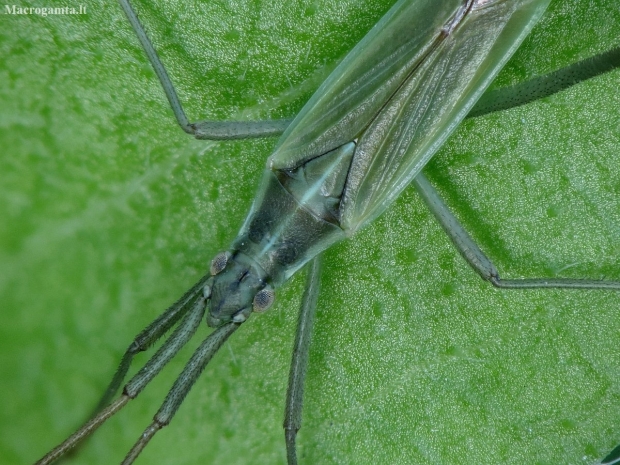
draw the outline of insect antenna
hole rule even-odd
[[[169,423],[193,385],[209,362],[222,345],[235,330],[242,324],[231,322],[217,328],[210,334],[196,350],[187,364],[173,385],[160,408],[154,417],[154,420],[146,429],[124,459],[122,465],[131,465],[158,430],[169,424]]]
[[[101,400],[99,406],[107,404],[117,391],[127,372],[135,354],[148,348],[160,337],[183,317],[175,330],[149,360],[130,380],[123,388],[123,394],[116,400],[98,412],[80,428],[63,442],[40,459],[35,465],[49,465],[74,447],[82,440],[90,435],[109,418],[122,409],[130,400],[135,398],[146,386],[192,337],[203,318],[210,293],[209,287],[204,284],[211,275],[206,275],[180,299],[155,320],[137,336],[126,352],[113,379]],[[217,330],[211,334],[207,340],[217,332]]]
[[[152,345],[170,329],[185,315],[196,299],[200,297],[207,280],[211,277],[209,273],[202,278],[179,299],[153,321],[142,331],[136,336],[124,354],[112,380],[97,405],[91,416],[92,417],[108,405],[120,387],[129,369],[135,355],[140,352],[148,350]]]

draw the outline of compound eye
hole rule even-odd
[[[211,262],[210,268],[210,272],[213,277],[218,274],[225,269],[228,262],[231,257],[230,252],[221,252],[217,254]]]
[[[274,290],[269,287],[261,290],[256,294],[253,300],[253,311],[259,313],[266,311],[273,303],[275,298],[275,294]]]

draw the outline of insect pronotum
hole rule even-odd
[[[425,331],[418,333],[417,340],[415,335],[399,333],[398,335],[389,334],[389,337],[398,338],[398,341],[390,342],[390,338],[386,339],[387,335],[378,330],[383,329],[382,326],[389,323],[383,319],[388,317],[384,316],[388,310],[389,312],[391,308],[385,308],[385,306],[379,305],[377,301],[373,299],[373,308],[372,306],[374,321],[374,330],[372,333],[375,339],[378,339],[379,341],[383,340],[383,343],[379,342],[377,346],[367,345],[361,349],[356,350],[362,350],[364,353],[379,350],[382,343],[384,346],[389,342],[389,346],[393,351],[397,343],[403,345],[410,336],[416,343],[415,345],[421,344],[424,342],[430,342],[428,341],[420,341],[420,336],[424,337]],[[451,313],[441,315],[441,311],[442,312],[446,312],[446,310],[439,308],[439,304],[435,303],[436,308],[423,308],[424,304],[417,302],[414,304],[409,301],[410,297],[402,297],[407,295],[404,292],[405,286],[411,284],[407,282],[403,282],[402,284],[389,284],[393,286],[397,286],[401,290],[400,295],[401,297],[392,297],[390,300],[391,303],[394,303],[401,308],[398,309],[409,308],[408,313],[406,313],[407,318],[412,318],[416,325],[420,323],[419,317],[414,315],[414,310],[417,312],[421,312],[422,316],[428,319],[426,323],[427,332],[431,321],[434,326],[436,323],[436,319],[431,315],[438,312],[440,313],[437,317],[438,318],[439,316],[448,317],[452,316],[452,319],[463,316],[459,310],[455,310]],[[327,357],[327,361],[325,362],[332,371],[330,372],[330,376],[334,376],[340,377],[341,380],[345,379],[349,379],[353,381],[357,380],[359,382],[356,385],[358,391],[365,389],[372,389],[368,386],[376,386],[378,382],[382,380],[383,376],[389,378],[396,375],[398,371],[397,369],[392,375],[379,373],[379,377],[368,379],[368,384],[363,383],[363,378],[370,375],[364,370],[364,366],[370,366],[374,365],[374,363],[366,364],[362,363],[356,368],[362,371],[364,376],[355,376],[354,372],[349,374],[345,373],[349,370],[353,369],[355,372],[356,367],[349,364],[345,362],[339,364],[343,367],[344,375],[339,376],[337,372],[338,368],[338,362],[335,367],[329,360],[330,354],[329,350],[322,349],[323,351],[319,353],[321,354],[318,359]],[[437,364],[441,364],[446,361],[445,356],[449,360],[460,360],[462,364],[467,362],[467,360],[478,354],[474,353],[464,353],[452,352],[448,351],[444,353],[438,350],[438,346],[435,346],[435,352],[436,358],[430,359],[426,359],[426,364],[419,362],[415,364],[415,368],[412,375],[415,381],[413,384],[418,384],[419,377],[414,375],[419,375],[424,378],[426,376],[431,376],[423,374],[429,371],[436,373],[435,369]],[[345,264],[341,265],[337,265],[339,261],[348,258],[352,259],[353,261],[348,263],[356,263],[356,265],[350,265],[353,266],[361,266],[361,263],[366,263],[370,268],[378,266],[374,262],[367,257],[360,262],[358,257],[358,262],[355,262],[355,258],[351,257],[352,253],[349,253],[349,257],[342,258],[333,258],[329,266],[337,268],[336,275],[341,274],[346,274],[342,268],[349,266]],[[395,250],[388,244],[379,244],[377,243],[375,248],[369,252],[371,259],[374,255],[376,261],[381,261],[376,258],[376,250],[381,247],[381,253],[380,258],[386,260],[391,260],[393,264],[396,258],[400,258],[397,253],[395,258],[392,254]],[[396,271],[401,278],[408,278],[412,276],[420,276],[425,274],[423,273],[434,273],[434,271],[430,271],[432,267],[427,268],[429,271],[420,271],[412,266],[411,266],[400,272]],[[454,289],[451,290],[440,278],[437,283],[436,281],[433,286],[436,291],[438,286],[441,295],[442,294],[446,297],[450,294],[458,293],[462,292],[460,288],[458,288],[458,292],[454,292]],[[413,227],[408,226],[398,230],[397,228],[396,232],[386,233],[384,229],[383,233],[376,231],[372,233],[367,233],[367,236],[386,234],[393,234],[389,237],[397,238],[400,236],[405,236],[405,231],[408,235]],[[272,316],[268,323],[264,323],[266,326],[259,326],[259,328],[255,334],[257,334],[256,338],[261,340],[261,344],[266,343],[262,341],[263,336],[259,333],[266,333],[271,328],[269,328],[273,323],[277,324],[279,320],[275,317]],[[403,212],[411,214],[411,210],[407,207],[402,210],[399,214],[393,213],[389,214],[390,218],[386,219],[383,227],[386,228],[394,228],[394,224],[388,224],[391,218],[391,223],[398,222],[398,217],[403,215]],[[412,252],[410,247],[402,247],[398,248],[400,255],[406,255],[409,253],[413,253],[417,255],[422,255],[426,253],[424,249],[420,250],[420,246],[418,244]],[[488,351],[489,346],[485,346],[479,339],[475,338],[472,343],[470,349],[475,351],[477,349],[483,352],[485,356],[489,355],[484,351]],[[349,301],[349,305],[345,305],[359,308],[359,305],[354,305],[366,301],[364,300],[372,299],[374,295],[372,291],[369,290],[365,297],[360,301],[356,299]],[[245,437],[250,436],[250,441],[256,441],[254,434],[262,434],[263,431],[258,432],[254,430],[261,428],[250,428],[249,430],[245,430],[241,436]],[[341,326],[337,325],[331,330],[332,337],[331,342],[339,343],[340,337],[335,339],[337,341],[333,341],[336,334],[343,335],[341,328]],[[349,337],[353,337],[357,331],[364,333],[364,328],[367,330],[370,328],[368,326],[364,327],[362,322],[357,320],[354,315],[350,317],[353,318],[360,324],[357,330],[352,329]],[[333,441],[333,449],[332,453],[337,454],[343,454],[350,451],[346,451],[346,443],[344,449],[345,450],[339,450],[338,447],[339,441]],[[208,431],[216,431],[218,428],[207,424],[205,424],[210,422],[210,418],[201,418],[200,424],[205,428],[213,428],[213,430]],[[350,309],[340,309],[339,313],[337,308],[331,311],[333,312],[335,311],[337,312],[338,318],[336,318],[340,321],[349,319],[348,312],[346,318],[342,318],[344,311]],[[212,252],[225,247],[226,245],[227,238],[221,240],[221,243],[208,252],[212,256]],[[409,351],[415,351],[419,350],[417,347],[405,346],[407,348],[396,348],[397,351],[402,350],[401,354],[405,354]],[[315,386],[319,388],[323,385],[323,377],[319,371],[314,371],[318,377]],[[517,312],[519,312],[523,309],[518,305],[515,307],[513,302],[513,307],[507,306],[506,311],[510,311],[513,315]],[[358,346],[361,342],[368,343],[373,341],[367,341],[368,337],[364,337],[359,340],[355,341],[355,345],[351,345],[348,350],[353,350],[357,344]],[[280,404],[280,400],[282,396],[278,397],[277,398],[277,394],[274,394],[275,399],[271,400],[270,398],[268,401],[273,402],[275,410]],[[205,457],[211,457],[211,453],[213,452],[214,448],[209,449],[208,445],[204,445],[204,451]],[[394,430],[398,430],[398,434],[412,434],[412,436],[406,436],[409,438],[415,437],[419,434],[419,430],[416,429],[415,434],[411,433],[404,433],[396,426]],[[359,406],[357,412],[358,418],[358,422],[365,418],[377,418],[372,415],[366,415],[358,416],[362,414],[359,411]],[[382,404],[387,401],[390,396],[384,392],[382,396],[379,397],[380,401],[379,403]],[[309,407],[307,403],[306,408],[306,422],[304,428],[308,428],[308,415],[312,415],[309,412],[312,407]],[[354,401],[353,405],[349,404],[349,413],[355,415],[356,411],[355,405],[357,405]],[[571,294],[570,298],[565,297],[561,297],[561,302],[570,301],[575,299],[579,300],[579,297],[573,297]],[[260,396],[260,399],[264,399],[267,397],[267,393],[259,389],[258,396]],[[209,378],[208,382],[207,380],[202,383],[212,387],[210,376],[206,373],[205,373],[205,378]],[[322,393],[317,400],[320,405],[321,400],[320,399],[323,395],[327,396],[331,396],[334,390],[327,393]],[[336,344],[337,347],[332,346],[334,351],[337,353],[343,350],[341,345]],[[280,433],[278,430],[275,435],[277,437],[276,442],[281,450],[280,439]],[[398,305],[398,299],[404,299],[411,305]],[[327,278],[328,282],[335,286],[336,277]],[[581,307],[584,307],[584,302],[590,302],[592,293],[588,293],[590,298],[581,301]],[[398,416],[394,416],[393,420],[397,426],[401,420]],[[202,452],[195,450],[190,451],[194,457],[201,454]],[[142,403],[148,403],[148,400],[145,394],[141,396]],[[414,195],[410,195],[406,200],[409,202],[414,202]],[[396,272],[387,269],[382,272],[386,274],[392,274]],[[196,434],[200,436],[204,435],[209,436],[209,433],[188,433],[191,434]],[[282,336],[281,339],[289,341],[290,337],[290,333],[286,337]],[[217,393],[221,396],[226,394],[222,394],[224,388],[220,388]],[[498,345],[491,345],[492,350],[499,350]],[[313,440],[310,434],[306,434],[305,438],[311,441]],[[374,359],[375,363],[383,358],[381,357],[386,357],[385,352],[380,358]],[[238,349],[235,349],[235,358],[238,359],[239,358]],[[331,420],[328,418],[324,420],[326,425],[331,421],[333,421],[333,416]],[[614,263],[614,257],[612,254],[611,258],[608,258],[609,262]],[[476,315],[470,315],[468,312],[466,316],[476,319]],[[264,364],[260,371],[263,371],[262,375],[265,376],[265,369]],[[391,450],[393,454],[396,452],[388,447],[387,448],[387,452],[383,453],[386,454]],[[359,358],[354,355],[348,360],[356,360]],[[259,362],[260,358],[257,354],[253,359]],[[457,275],[456,279],[461,279],[460,273],[453,272]],[[442,397],[441,392],[435,392],[434,395]],[[437,433],[435,431],[435,435],[429,433],[429,438],[433,438]],[[459,259],[457,255],[453,263],[457,263]],[[232,433],[224,431],[224,438],[226,438],[226,435]],[[511,261],[507,259],[506,261],[507,265],[511,265]],[[518,314],[512,317],[521,320]],[[247,332],[250,326],[249,325],[243,328]],[[238,397],[238,395],[242,390],[240,387],[238,392],[237,390],[237,396],[232,397]],[[496,439],[501,442],[503,438],[500,436]],[[407,224],[407,217],[401,221]],[[357,253],[360,253],[359,247],[355,247]],[[234,444],[239,444],[239,441],[230,441]],[[514,332],[507,331],[505,334],[514,334]],[[415,258],[414,261],[419,262],[421,258]],[[372,356],[369,354],[364,356],[364,358],[369,356],[372,360]],[[418,403],[420,399],[424,399],[424,395],[418,398]],[[347,386],[339,386],[343,389],[347,389]],[[175,420],[175,423],[181,423],[181,420]],[[233,232],[236,227],[233,225],[231,227]],[[476,293],[481,292],[476,286]],[[565,428],[570,431],[570,424]],[[598,268],[593,267],[597,273],[598,273]],[[353,289],[356,288],[352,286],[347,289]],[[237,379],[233,372],[233,379]],[[389,283],[382,282],[381,284],[385,285]],[[458,304],[457,303],[455,308],[459,309]],[[373,288],[373,283],[368,286]],[[440,301],[445,303],[445,298]],[[462,308],[462,311],[465,312],[466,308]],[[368,314],[363,317],[368,319]],[[233,220],[229,220],[229,224],[233,222]],[[230,230],[226,234],[231,235]],[[164,299],[170,299],[167,295]],[[611,301],[611,298],[607,297],[605,298]],[[391,362],[394,363],[394,359],[390,359]],[[430,371],[427,367],[430,363]],[[379,407],[377,407],[371,407],[373,410]],[[322,421],[319,417],[316,421]],[[339,249],[339,252],[343,247],[342,245]],[[275,332],[273,329],[269,334]],[[110,364],[110,365],[114,362],[111,359]],[[207,393],[210,389],[214,388],[207,388]],[[464,271],[463,274],[467,274],[467,271]],[[249,355],[252,360],[252,353]],[[430,233],[430,235],[436,234],[438,233]],[[508,253],[512,253],[512,249],[508,252]],[[484,286],[480,286],[480,289],[484,288]],[[442,376],[436,374],[432,376]],[[272,380],[267,380],[270,382],[275,382]],[[245,375],[245,370],[241,368],[244,373]],[[444,255],[449,252],[443,252]],[[462,271],[467,269],[463,267]],[[522,329],[522,326],[519,326],[520,330]],[[447,334],[441,332],[438,334]],[[261,348],[260,352],[265,350]],[[180,425],[176,428],[182,428]],[[368,425],[364,428],[370,428]],[[371,444],[372,442],[367,442],[367,444]],[[377,226],[377,228],[381,228],[381,226]],[[530,273],[524,273],[522,274],[532,274]],[[267,318],[266,314],[263,318]],[[101,336],[99,337],[103,338],[106,336]],[[291,344],[287,343],[287,347]],[[359,396],[359,392],[355,394]],[[323,435],[323,439],[327,438]],[[449,258],[448,261],[452,264]],[[422,290],[421,294],[425,293]],[[46,317],[51,318],[51,315]],[[479,324],[483,321],[478,321]],[[87,355],[92,356],[92,353]],[[334,375],[334,370],[337,373]],[[204,438],[199,438],[204,441]],[[407,236],[407,243],[409,239]],[[506,247],[510,249],[509,245]],[[447,247],[445,251],[449,250]],[[438,264],[434,262],[435,266]],[[323,288],[327,287],[325,284]],[[474,305],[476,308],[477,306],[475,303]],[[473,326],[469,328],[476,328]],[[471,370],[472,368],[470,365],[469,367]],[[394,405],[401,405],[398,403]],[[144,423],[142,420],[142,427]],[[510,157],[507,154],[506,157]],[[243,215],[240,212],[239,215]],[[430,226],[430,220],[429,222],[429,228]],[[508,241],[507,244],[511,244]],[[204,255],[208,257],[210,255]],[[449,273],[450,276],[453,273]],[[338,301],[337,304],[341,304]],[[256,321],[260,321],[257,318]],[[509,346],[508,349],[512,349]],[[433,390],[430,387],[429,390]],[[391,413],[394,413],[393,409]],[[188,434],[186,431],[184,434]],[[168,434],[167,432],[162,434]],[[302,448],[303,446],[303,442],[302,440]],[[421,441],[422,444],[425,441]],[[317,406],[316,402],[314,405]],[[387,442],[390,443],[389,439]],[[418,216],[422,214],[417,214]],[[405,240],[404,238],[400,240]],[[278,297],[280,300],[280,295]],[[131,330],[134,332],[136,330]],[[458,385],[455,386],[458,388]],[[369,404],[372,406],[372,403]],[[394,265],[390,265],[393,267]],[[391,309],[395,311],[397,310]],[[268,337],[272,337],[271,335]],[[460,347],[456,347],[457,349]],[[345,351],[348,349],[344,349]],[[431,354],[434,352],[430,352]],[[344,417],[340,417],[341,419]],[[278,421],[276,424],[280,422]],[[346,255],[346,249],[345,252]],[[279,417],[279,411],[278,414]]]

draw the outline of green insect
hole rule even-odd
[[[215,256],[209,272],[180,303],[163,315],[181,325],[125,389],[133,398],[176,350],[170,347],[183,345],[205,315],[210,326],[217,328],[196,353],[198,369],[180,379],[193,381],[220,346],[254,311],[262,312],[272,304],[275,290],[311,259],[346,237],[351,235],[378,217],[416,176],[417,187],[440,218],[447,219],[444,225],[479,274],[499,284],[492,265],[451,216],[419,172],[467,112],[546,8],[547,1],[497,1],[459,2],[398,2],[377,27],[345,59],[288,128],[268,162],[260,193],[231,249]],[[301,393],[305,378],[308,343],[298,342],[290,379],[286,419],[288,464],[296,463],[295,436],[301,420]],[[156,420],[123,462],[131,464],[154,433],[169,422],[192,383],[176,383]],[[579,281],[558,279],[507,280],[507,287],[559,287],[619,289],[618,282],[595,280]],[[192,133],[212,132],[211,125],[188,126],[168,85],[168,94],[180,124]],[[319,272],[316,263],[309,274],[305,303],[316,301]],[[103,403],[107,403],[119,385],[133,353],[130,349]],[[129,398],[123,395],[93,421],[96,426],[126,403]],[[147,345],[170,328],[171,324],[155,321]],[[445,355],[468,358],[457,346],[450,346]],[[310,330],[299,330],[298,338],[309,342]],[[311,323],[313,316],[300,320],[300,329]],[[48,463],[56,456],[54,451],[39,463]],[[303,305],[312,315],[316,304]],[[90,426],[78,432],[78,436],[91,432]],[[408,324],[404,316],[397,317],[402,325]],[[417,19],[416,28],[408,29]]]

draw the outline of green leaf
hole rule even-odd
[[[0,15],[0,295],[2,321],[0,328],[0,463],[30,463],[57,444],[89,415],[133,336],[204,274],[212,257],[231,243],[249,207],[265,161],[276,140],[218,143],[191,140],[176,126],[168,104],[118,4],[96,0],[82,16]],[[327,253],[307,382],[303,427],[298,438],[301,464],[462,464],[593,464],[620,442],[620,358],[618,353],[619,293],[599,291],[499,291],[484,283],[463,261],[410,188],[376,223]],[[426,173],[505,277],[557,276],[620,279],[620,121],[619,72],[613,72],[521,108],[466,121],[429,165]],[[293,117],[342,56],[365,34],[390,6],[390,0],[181,2],[177,1],[136,4],[192,119]],[[279,291],[274,308],[244,325],[215,357],[169,427],[159,432],[137,463],[214,464],[284,464],[283,404],[297,309],[303,286],[303,272]],[[500,86],[521,81],[620,45],[617,0],[556,1],[499,78]],[[205,325],[193,342],[135,401],[99,430],[67,464],[118,463],[149,422],[194,346],[208,333]]]

